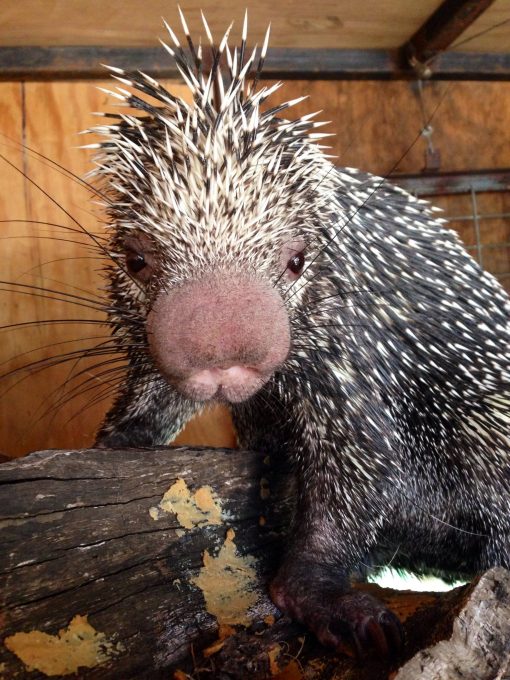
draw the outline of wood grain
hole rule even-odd
[[[19,262],[32,263],[32,243],[23,221],[26,217],[25,194],[25,183],[22,175],[10,168],[9,163],[21,168],[23,164],[23,152],[20,144],[23,138],[23,102],[22,85],[18,83],[1,83],[0,88],[0,152],[6,160],[1,160],[0,187],[0,242],[1,256],[0,279],[5,282],[12,281],[17,276]],[[15,411],[4,407],[13,398],[7,391],[10,385],[4,379],[0,381],[0,452],[12,451],[12,444],[17,439],[28,410],[23,398],[16,402]],[[0,286],[0,326],[17,324],[26,322],[31,312],[24,296],[14,297],[9,291],[9,286],[2,282]],[[17,361],[16,356],[25,349],[22,335],[13,329],[0,328],[0,376],[13,369]],[[10,219],[19,221],[5,221]]]
[[[414,3],[403,0],[371,0],[355,4],[347,0],[320,0],[309,6],[300,5],[298,11],[293,0],[283,0],[277,4],[264,0],[257,0],[250,4],[250,37],[260,44],[269,20],[272,25],[272,46],[310,48],[326,47],[358,49],[397,48],[404,44],[440,4],[437,0],[424,0]],[[107,3],[96,0],[25,0],[21,3],[14,0],[3,0],[0,9],[0,45],[10,46],[31,45],[73,45],[152,46],[157,45],[157,37],[166,37],[161,18],[165,17],[174,28],[180,26],[176,6],[162,0],[147,0],[142,4],[133,0],[111,0]],[[508,0],[497,0],[456,42],[466,41],[459,49],[478,52],[506,52],[510,43],[510,25],[501,23],[508,19]],[[224,5],[205,0],[198,4],[188,0],[181,3],[191,30],[200,34],[204,33],[200,18],[200,9],[204,10],[213,33],[218,36],[223,33],[231,21],[235,21],[233,36],[239,37],[246,4],[238,0]]]
[[[354,4],[348,0],[320,0],[312,5],[299,7],[291,0],[282,0],[277,4],[268,0],[258,0],[250,6],[250,34],[253,41],[261,44],[267,25],[272,22],[272,46],[369,48],[400,47],[437,7],[437,0],[423,0],[419,3],[411,3],[406,0],[375,0]],[[180,26],[176,5],[160,0],[147,0],[143,4],[133,1],[111,0],[107,3],[96,0],[53,0],[43,3],[36,0],[26,0],[22,3],[11,0],[3,0],[0,12],[1,29],[0,44],[7,45],[35,44],[40,45],[104,44],[109,45],[155,45],[158,37],[165,37],[162,16],[175,28]],[[204,35],[199,9],[204,11],[214,35],[221,36],[233,19],[235,23],[233,35],[237,38],[240,34],[246,3],[237,0],[227,4],[206,0],[198,4],[189,0],[183,0],[181,4],[191,31]]]
[[[476,52],[494,51],[495,44],[501,46],[504,51],[508,51],[508,46],[510,43],[510,37],[509,8],[507,0],[496,0],[493,5],[486,10],[462,35],[451,48],[458,51],[465,50]]]

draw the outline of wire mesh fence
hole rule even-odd
[[[457,231],[468,251],[482,267],[493,274],[510,293],[510,170],[499,170],[476,173],[463,173],[437,174],[428,176],[412,175],[397,177],[394,181],[416,195],[427,199],[443,210],[451,228]]]

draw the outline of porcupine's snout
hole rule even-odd
[[[147,327],[150,350],[155,362],[165,378],[187,397],[202,401],[217,399],[234,403],[243,401],[260,389],[287,356],[290,344],[290,332],[288,315],[279,293],[268,283],[252,278],[243,279],[233,274],[223,274],[213,278],[207,277],[197,281],[190,281],[175,290],[163,293],[156,299],[147,319]]]

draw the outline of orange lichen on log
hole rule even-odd
[[[184,479],[179,478],[165,493],[158,505],[150,508],[149,512],[154,521],[160,518],[162,512],[175,514],[180,525],[186,529],[192,529],[198,526],[209,525],[218,525],[222,523],[221,506],[210,485],[201,487],[194,493],[190,491]]]
[[[238,555],[234,539],[235,534],[233,530],[228,529],[224,543],[216,557],[205,551],[203,555],[203,567],[198,575],[190,580],[203,591],[207,611],[215,616],[220,624],[237,625],[235,624],[249,625],[251,621],[248,615],[248,611],[256,602],[260,595],[257,587],[258,579],[255,567],[256,562],[254,557],[248,555],[244,556]]]
[[[6,638],[4,642],[5,646],[24,663],[28,671],[37,670],[48,676],[57,676],[75,673],[81,668],[90,668],[100,665],[125,649],[120,643],[114,644],[107,639],[104,633],[96,631],[87,621],[87,616],[76,615],[72,620],[67,628],[59,631],[57,635],[51,635],[41,631],[19,632]]]

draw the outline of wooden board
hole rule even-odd
[[[268,22],[272,24],[272,46],[277,47],[317,48],[322,47],[361,49],[397,48],[406,42],[440,4],[440,0],[423,0],[414,3],[407,0],[375,0],[353,3],[348,0],[319,0],[309,6],[298,6],[291,0],[283,0],[276,4],[261,0],[250,4],[250,35],[253,41],[261,41]],[[162,0],[147,0],[142,4],[133,0],[111,0],[107,3],[96,0],[53,0],[47,3],[36,0],[3,0],[0,9],[0,45],[77,45],[152,46],[157,44],[157,37],[165,37],[161,19],[162,15],[174,27],[179,25],[177,6]],[[506,52],[510,43],[510,25],[501,23],[509,18],[508,0],[497,0],[467,31],[457,43],[466,41],[459,49],[481,52]],[[191,30],[204,34],[200,18],[200,8],[204,11],[215,35],[222,34],[231,21],[235,21],[234,35],[239,35],[246,3],[238,1],[224,5],[205,0],[199,4],[184,0],[180,3],[185,13]]]
[[[269,3],[265,0],[258,0],[249,6],[251,40],[260,44],[268,24],[271,20],[273,46],[370,48],[397,47],[404,43],[437,7],[439,0],[422,0],[418,3],[411,3],[406,0],[375,0],[354,4],[348,0],[320,0],[312,5],[297,7],[293,0],[283,0],[278,3]],[[42,3],[38,0],[3,0],[0,10],[0,45],[68,45],[72,44],[95,45],[156,45],[158,36],[165,37],[161,19],[162,15],[174,27],[180,25],[176,5],[162,0],[147,0],[143,4],[135,1],[115,0],[105,3],[98,0],[54,0],[50,3]],[[199,4],[185,0],[181,4],[191,30],[204,34],[200,16],[200,8],[204,12],[215,35],[223,34],[231,21],[235,20],[235,36],[240,34],[246,3],[238,0],[228,4],[205,0]]]
[[[323,108],[322,119],[332,121],[328,129],[337,133],[330,141],[339,164],[353,166],[384,175],[390,171],[419,172],[423,166],[425,142],[419,133],[423,121],[414,85],[400,82],[359,82],[291,81],[273,98],[275,102],[309,93],[310,98],[295,108],[293,116]],[[87,368],[84,362],[70,362],[61,368],[15,376],[9,381],[0,380],[0,450],[13,455],[47,447],[88,446],[109,402],[93,403],[102,390],[108,392],[108,385],[97,381],[84,383],[83,391],[96,384],[100,387],[72,398],[72,385],[62,388],[68,378]],[[92,167],[88,154],[75,148],[86,140],[75,133],[96,122],[89,112],[108,108],[106,96],[90,83],[56,83],[0,84],[0,131],[19,141],[25,136],[26,144],[81,176]],[[435,83],[425,86],[424,99],[427,112],[435,112],[433,140],[442,154],[442,170],[455,170],[510,166],[510,145],[504,143],[510,128],[510,84],[474,83]],[[61,228],[15,222],[2,225],[2,244],[9,256],[2,258],[2,278],[27,285],[57,286],[67,294],[97,295],[101,263],[79,245],[54,239],[68,238]],[[2,371],[98,341],[106,329],[93,325],[28,325],[21,330],[1,331],[0,356]],[[84,226],[99,233],[102,229],[98,209],[92,205],[88,191],[53,166],[12,145],[4,147],[10,158]],[[76,223],[20,173],[3,163],[0,172],[0,219],[29,219],[59,223],[78,229]],[[20,293],[16,294],[0,293],[1,325],[48,319],[89,317],[90,309]],[[510,242],[508,219],[481,222],[484,262],[510,287],[509,249],[499,245]],[[195,445],[234,446],[235,440],[228,414],[220,408],[190,425],[178,441]],[[496,194],[484,198],[483,212],[509,212],[508,197]],[[467,246],[476,244],[471,226],[460,225]],[[181,95],[186,91],[182,84],[172,84],[172,90]],[[88,381],[91,372],[84,372],[79,379]],[[83,241],[83,237],[71,232],[74,240]],[[452,205],[452,211],[459,215],[460,206]],[[63,399],[62,409],[55,407]]]
[[[0,280],[5,281],[12,281],[16,275],[12,270],[12,259],[32,265],[33,261],[30,238],[25,238],[26,229],[23,221],[26,217],[25,188],[23,177],[19,172],[11,171],[8,162],[20,168],[23,164],[23,151],[19,145],[23,137],[23,86],[18,83],[0,83],[0,152],[7,160],[1,160],[0,189],[0,245],[2,256],[2,265],[0,269]],[[3,406],[13,398],[6,391],[10,385],[0,380],[0,452],[10,450],[19,435],[18,424],[28,417],[26,402],[21,398],[17,404],[18,413],[14,415],[12,411]],[[16,299],[8,292],[9,286],[4,283],[0,286],[0,326],[23,323],[31,314],[30,306],[25,304],[28,299],[22,296]],[[0,375],[12,368],[17,354],[24,351],[25,346],[19,339],[19,333],[3,327],[0,331]],[[20,222],[5,222],[9,218],[22,220]]]
[[[491,52],[498,51],[508,52],[510,41],[510,8],[507,0],[496,0],[459,38],[450,48],[455,51]]]

